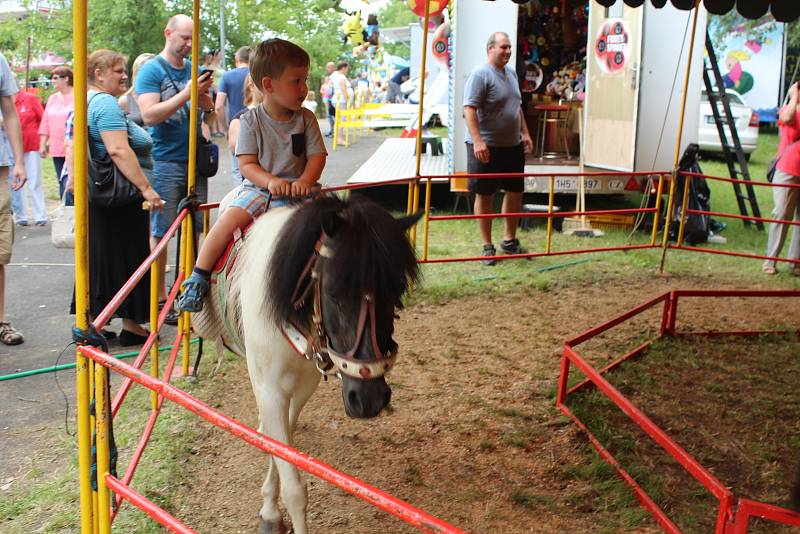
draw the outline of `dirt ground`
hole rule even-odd
[[[295,447],[467,531],[477,533],[622,532],[658,532],[655,523],[642,517],[634,500],[615,497],[601,488],[618,483],[610,471],[605,482],[581,474],[593,458],[582,435],[553,406],[563,340],[672,288],[711,288],[708,278],[654,277],[649,279],[634,277],[630,283],[594,284],[496,297],[471,297],[439,305],[418,305],[404,311],[396,324],[401,357],[387,380],[393,388],[392,409],[371,421],[349,420],[343,412],[337,381],[322,382],[301,416]],[[265,455],[215,428],[205,427],[204,433],[184,463],[184,476],[172,502],[183,503],[173,513],[201,532],[254,532],[260,503],[259,490],[266,472]],[[322,481],[308,475],[310,531],[322,533],[415,533],[411,527]],[[711,302],[686,302],[678,326],[741,326],[754,317],[767,324],[782,321],[774,301],[745,302],[740,299],[723,299]],[[228,360],[210,381],[206,403],[256,428],[256,412],[244,362]],[[636,346],[637,340],[658,330],[660,309],[585,348],[593,363],[600,364]]]

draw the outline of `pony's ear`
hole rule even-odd
[[[424,211],[420,209],[417,213],[396,219],[398,223],[400,223],[404,230],[406,230],[415,225],[420,219],[424,215]]]
[[[332,210],[322,218],[321,226],[324,233],[329,237],[335,237],[338,232],[342,229],[345,223],[344,219],[336,211]]]

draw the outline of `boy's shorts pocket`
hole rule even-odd
[[[302,156],[305,152],[306,145],[304,133],[300,133],[291,135],[292,145],[292,151],[294,156],[298,157]]]

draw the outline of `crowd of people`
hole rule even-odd
[[[198,72],[198,129],[190,132],[192,19],[178,14],[169,20],[164,30],[164,48],[158,53],[142,53],[133,62],[130,79],[126,71],[126,58],[115,50],[95,50],[88,56],[88,135],[90,159],[109,158],[122,175],[138,190],[150,213],[143,210],[141,202],[111,209],[89,201],[89,244],[90,316],[95,317],[164,236],[177,216],[179,202],[187,196],[189,138],[227,137],[237,194],[231,206],[221,215],[202,245],[195,268],[184,283],[177,309],[166,310],[166,324],[177,324],[178,311],[200,311],[213,267],[232,235],[268,209],[312,193],[322,173],[327,155],[317,115],[316,94],[306,86],[312,60],[297,44],[277,38],[237,49],[234,68],[222,73],[219,51],[206,53]],[[53,92],[44,106],[35,95],[20,90],[4,56],[0,53],[0,179],[10,187],[0,187],[0,342],[10,345],[23,343],[23,334],[4,319],[5,266],[10,262],[14,225],[48,225],[42,182],[41,161],[51,157],[63,203],[71,205],[74,188],[74,82],[72,70],[61,66],[52,71]],[[466,80],[463,103],[470,174],[521,172],[532,144],[520,106],[520,91],[515,72],[507,66],[513,48],[507,34],[492,33],[486,46],[487,62],[477,67]],[[363,101],[402,102],[409,69],[401,69],[385,84],[370,81],[366,74],[349,77],[350,64],[329,62],[319,90],[332,131],[337,108],[342,102]],[[800,97],[796,83],[790,89],[790,100],[780,113],[780,143],[775,184],[800,184]],[[143,344],[148,333],[150,279],[145,276],[116,312],[123,324],[119,334],[107,329],[100,333],[108,340],[118,336],[121,346]],[[493,180],[470,179],[477,214],[492,213],[495,193],[504,192],[503,213],[515,213],[521,210],[523,184],[521,179]],[[773,218],[800,222],[800,189],[776,187]],[[499,252],[516,256],[526,253],[516,236],[516,221],[507,217]],[[491,218],[478,220],[485,265],[494,265],[497,254],[491,235]],[[788,224],[771,224],[767,256],[778,257],[788,231]],[[159,263],[159,298],[163,307],[167,293],[165,252]],[[208,176],[198,175],[194,188],[198,201],[207,202]],[[795,225],[788,258],[800,260],[800,227]],[[763,264],[764,273],[777,273],[774,259]],[[792,264],[792,273],[800,277],[800,265]]]

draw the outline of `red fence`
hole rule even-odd
[[[97,512],[100,532],[108,532],[123,501],[128,501],[172,532],[190,533],[195,531],[135,491],[130,485],[159,416],[165,398],[170,400],[265,452],[279,457],[426,532],[459,534],[463,531],[409,504],[268,437],[245,425],[218,412],[169,383],[181,343],[189,335],[185,317],[181,317],[178,332],[167,362],[163,379],[158,378],[158,362],[151,349],[158,344],[157,337],[185,276],[185,269],[181,269],[174,285],[147,339],[133,363],[129,365],[95,347],[84,345],[78,347],[78,352],[92,361],[95,366],[102,366],[123,376],[124,380],[111,404],[105,393],[105,375],[95,372],[96,436],[98,484],[97,499],[101,504],[110,490],[117,493],[113,505]],[[151,412],[142,434],[122,479],[113,476],[108,472],[109,446],[109,417],[113,420],[134,381],[154,392]],[[99,332],[130,293],[149,270],[155,285],[155,263],[188,214],[188,210],[182,210],[159,244],[93,322],[92,326]],[[154,358],[152,376],[140,370],[149,353]],[[199,209],[207,210],[219,204],[204,204]],[[151,298],[157,299],[157,290],[151,287]],[[157,310],[156,305],[151,302],[151,317]],[[107,516],[108,524],[102,524]]]
[[[665,531],[672,533],[681,533],[679,528],[604,446],[599,440],[566,404],[567,397],[579,390],[593,386],[602,393],[718,500],[719,506],[716,518],[715,534],[746,533],[749,517],[760,517],[782,524],[800,526],[800,514],[778,507],[745,499],[739,499],[738,509],[734,510],[734,493],[723,484],[608,381],[603,375],[628,360],[643,355],[653,342],[666,336],[714,336],[731,335],[735,336],[790,333],[785,331],[714,331],[676,332],[679,299],[693,297],[736,297],[755,298],[759,297],[800,298],[800,291],[688,291],[680,290],[663,294],[565,342],[558,385],[557,407],[587,435],[590,442],[604,460],[609,463],[630,487],[641,504],[654,518]],[[643,343],[601,370],[594,369],[576,350],[577,346],[659,305],[662,307],[658,336]],[[568,387],[571,365],[577,368],[588,378],[572,387]]]

